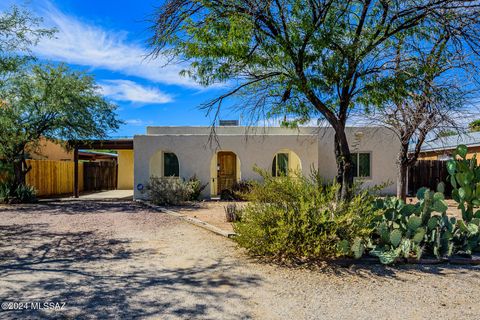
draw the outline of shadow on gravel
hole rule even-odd
[[[89,200],[85,201],[73,200],[71,201],[63,201],[41,202],[30,204],[17,204],[0,207],[0,212],[20,214],[32,214],[32,210],[34,210],[38,213],[42,213],[42,211],[48,212],[49,215],[61,214],[63,215],[67,214],[76,215],[95,214],[113,212],[132,212],[132,213],[146,209],[139,203],[133,201],[123,200]]]
[[[221,301],[232,301],[237,305],[241,306],[245,299],[236,292],[235,288],[246,287],[253,289],[260,283],[260,278],[235,273],[236,266],[225,261],[192,263],[193,267],[179,268],[163,267],[157,263],[149,263],[149,258],[160,255],[157,251],[141,249],[126,240],[110,239],[105,235],[95,232],[51,232],[46,224],[0,226],[0,302],[67,302],[66,311],[41,310],[0,311],[0,318],[5,319],[27,318],[31,319],[58,318],[116,318],[125,319],[152,317],[211,318],[211,314],[222,314],[223,318],[234,319],[240,318],[247,319],[251,316],[223,307]]]
[[[472,274],[472,272],[479,272],[480,276],[480,270],[479,266],[446,264],[402,264],[390,266],[386,266],[379,264],[368,265],[366,264],[354,264],[349,267],[331,266],[325,268],[326,272],[332,273],[332,275],[339,276],[352,275],[364,278],[375,278],[379,279],[383,278],[388,279],[394,279],[400,281],[399,275],[407,273],[426,274],[432,274],[442,276],[453,273],[458,275],[466,273]]]

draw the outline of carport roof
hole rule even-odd
[[[72,140],[68,142],[68,145],[73,148],[82,149],[101,149],[124,150],[133,150],[133,139],[107,139],[103,140]]]

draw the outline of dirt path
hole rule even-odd
[[[67,303],[63,310],[41,310],[1,311],[0,318],[122,318],[194,319],[479,319],[480,272],[478,268],[446,267],[359,268],[341,269],[325,272],[282,268],[249,261],[233,242],[161,213],[150,211],[130,202],[102,202],[84,201],[8,207],[0,207],[0,302],[42,302]]]

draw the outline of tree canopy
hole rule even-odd
[[[45,37],[52,36],[55,30],[40,27],[42,19],[34,16],[28,11],[22,9],[16,6],[12,6],[9,10],[0,13],[0,77],[4,77],[8,73],[13,72],[25,64],[26,61],[33,58],[30,51],[31,47],[38,43],[40,38]]]
[[[353,183],[353,173],[349,147],[345,131],[346,122],[350,111],[353,107],[370,104],[372,96],[367,93],[379,86],[386,71],[395,68],[394,58],[398,39],[408,42],[427,42],[440,30],[448,30],[456,39],[463,38],[459,43],[474,50],[479,42],[478,29],[480,3],[476,1],[436,0],[407,1],[393,0],[266,0],[168,0],[158,10],[154,27],[155,35],[152,39],[153,55],[168,54],[190,64],[184,73],[206,86],[220,81],[233,85],[225,93],[203,106],[210,111],[220,108],[224,99],[234,95],[244,97],[241,101],[245,113],[272,116],[282,115],[297,122],[304,122],[314,117],[325,118],[335,131],[335,148],[338,170],[337,181],[347,188]],[[347,197],[349,188],[340,189],[343,198]]]
[[[10,78],[0,93],[0,157],[4,162],[20,165],[24,160],[28,151],[34,149],[40,138],[55,139],[78,139],[101,138],[106,137],[112,131],[118,129],[120,123],[117,119],[115,111],[116,106],[106,101],[102,96],[93,78],[81,72],[73,71],[63,65],[55,66],[44,66],[34,65],[29,73],[20,73]],[[24,164],[22,169],[17,169],[16,176],[18,183],[22,183],[28,169]]]

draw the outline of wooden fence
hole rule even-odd
[[[448,173],[446,166],[446,161],[432,160],[418,160],[416,164],[409,169],[408,174],[408,193],[411,195],[415,195],[418,189],[422,187],[427,187],[435,191],[439,182],[445,182],[445,194],[450,196],[452,189],[450,183],[447,181]]]
[[[27,184],[36,188],[38,196],[46,196],[68,194],[73,194],[74,178],[74,162],[72,161],[35,160],[27,160],[27,164],[31,166],[31,170],[27,173],[26,180]],[[79,163],[79,190],[83,191],[84,187],[83,170],[83,163]]]
[[[112,190],[117,188],[117,163],[110,161],[104,161],[100,162],[87,162],[83,163],[83,170],[84,190],[87,191]]]

